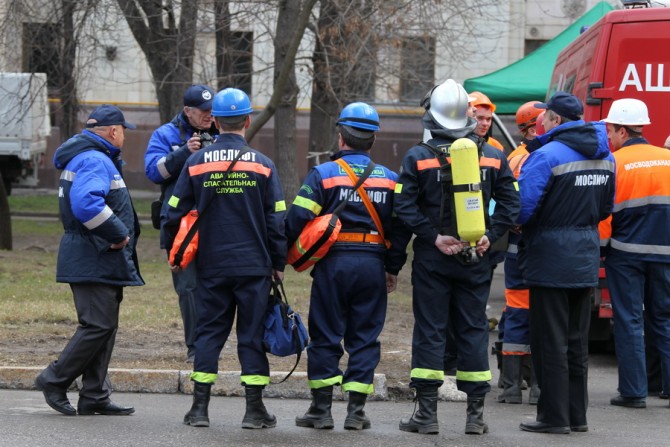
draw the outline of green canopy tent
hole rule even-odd
[[[510,65],[485,75],[465,80],[464,87],[467,91],[480,91],[486,94],[496,106],[496,114],[514,114],[520,105],[526,102],[534,100],[544,100],[549,86],[554,65],[559,53],[580,34],[580,29],[584,26],[593,24],[614,7],[602,0],[557,36],[527,56]]]

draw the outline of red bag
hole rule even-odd
[[[197,230],[190,240],[187,236],[192,227],[198,218],[198,210],[192,210],[181,218],[179,230],[176,236],[170,253],[169,260],[170,265],[178,266],[184,270],[193,260],[197,252],[199,239]],[[186,245],[183,244],[186,239]]]
[[[342,201],[332,213],[319,216],[307,223],[300,234],[297,240],[289,250],[288,257],[288,263],[293,266],[296,271],[301,272],[312,266],[326,255],[331,246],[336,242],[342,226],[339,215],[347,204],[352,192],[360,189],[359,194],[364,195],[365,193],[362,188],[363,183],[373,171],[375,165],[371,160],[365,170],[355,183],[353,188],[347,195],[346,199]],[[335,161],[342,167],[349,167],[343,159],[339,159]],[[352,173],[355,179],[355,174]]]
[[[309,268],[325,256],[332,245],[336,242],[342,226],[338,214],[332,213],[319,216],[307,223],[296,241],[289,250],[288,257],[288,263],[292,265],[296,271],[301,272]]]

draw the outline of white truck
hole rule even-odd
[[[51,130],[47,92],[47,80],[45,73],[0,73],[0,170],[8,196],[13,185],[36,186],[38,181],[38,168],[43,162],[43,158],[47,148],[47,139]]]

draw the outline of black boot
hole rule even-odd
[[[368,429],[371,427],[371,423],[369,419],[366,415],[363,409],[367,398],[367,394],[350,391],[349,394],[349,402],[347,408],[347,415],[344,424],[344,428],[350,430],[357,430]]]
[[[531,362],[530,377],[529,405],[537,405],[539,400],[540,394],[541,394],[539,384],[538,386],[537,380],[534,369]],[[529,357],[531,356],[526,356]]]
[[[522,356],[516,355],[503,355],[503,360],[502,379],[504,391],[498,396],[497,401],[502,403],[515,404],[522,404],[521,379]]]
[[[465,434],[475,434],[479,435],[488,432],[488,426],[484,422],[483,416],[484,402],[484,396],[479,397],[467,397],[467,416],[465,430]]]
[[[212,384],[208,383],[202,383],[194,381],[193,403],[191,408],[184,418],[183,422],[184,424],[196,427],[209,427],[208,406],[210,400],[211,388]]]
[[[331,412],[333,393],[333,386],[329,386],[311,390],[312,397],[312,401],[308,410],[302,417],[296,417],[295,421],[297,426],[302,427],[309,427],[319,429],[330,429],[334,428],[334,423]]]
[[[498,388],[503,388],[503,383],[502,379],[503,371],[503,358],[502,351],[503,341],[495,341],[492,350],[492,354],[496,355],[497,364],[497,368],[499,371]]]
[[[276,417],[272,414],[267,412],[262,400],[263,386],[245,386],[246,408],[242,423],[242,428],[253,429],[272,428],[276,426]]]
[[[414,412],[410,418],[402,418],[399,424],[400,431],[415,432],[426,434],[436,434],[440,431],[437,419],[437,410],[438,390],[436,386],[429,388],[416,388],[417,393],[416,400],[418,402],[419,410]]]

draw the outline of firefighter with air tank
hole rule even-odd
[[[447,327],[452,321],[459,351],[456,377],[458,389],[468,394],[465,434],[482,434],[489,430],[483,419],[484,397],[490,390],[491,373],[489,369],[487,349],[489,331],[486,308],[491,282],[491,268],[488,259],[488,248],[513,225],[519,212],[519,198],[517,186],[504,154],[473,133],[478,122],[468,116],[468,95],[461,85],[450,79],[433,88],[422,103],[426,111],[422,119],[423,127],[431,133],[432,138],[411,148],[404,157],[394,199],[394,209],[397,215],[415,234],[412,280],[415,324],[412,345],[411,388],[416,389],[418,408],[411,416],[400,421],[399,430],[431,434],[439,433],[437,411],[438,389],[444,381],[443,359]],[[491,198],[497,202],[491,217],[487,212]]]

